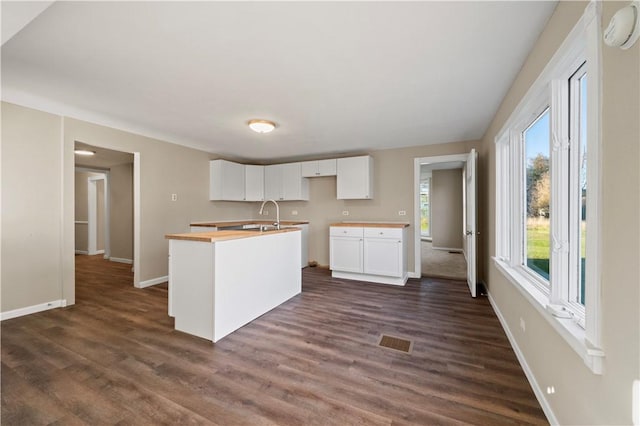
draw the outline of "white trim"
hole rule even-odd
[[[31,314],[48,310],[62,307],[66,307],[67,303],[65,299],[60,299],[52,301],[13,310],[0,313],[0,321],[6,320]]]
[[[110,250],[110,208],[109,204],[110,196],[109,197],[110,187],[109,183],[110,175],[109,171],[103,171],[101,172],[92,172],[98,175],[88,177],[88,195],[87,199],[88,205],[88,250],[90,254],[95,254],[106,253],[108,258]],[[104,249],[97,250],[97,217],[98,213],[97,208],[97,195],[96,182],[101,180],[103,181],[103,210],[104,242],[103,240]]]
[[[86,255],[90,254],[87,252],[89,251],[82,250],[75,250],[75,254]]]
[[[377,275],[373,275],[362,273],[354,273],[338,271],[332,271],[332,278],[345,279],[365,282],[371,282],[380,284],[384,284],[402,286],[406,284],[408,277],[408,273],[403,276],[405,277],[386,277]]]
[[[133,208],[134,224],[133,235],[134,239],[133,246],[133,270],[134,274],[133,283],[135,287],[141,287],[140,278],[140,265],[141,225],[141,156],[140,152],[133,152],[134,159],[133,166]]]
[[[408,272],[408,278],[421,278],[421,276],[416,274],[415,272]]]
[[[110,257],[107,259],[113,262],[129,264],[133,264],[133,260],[132,259],[120,258],[114,257]]]
[[[168,274],[167,276],[163,276],[148,280],[142,281],[135,287],[139,288],[145,288],[151,286],[168,282]]]
[[[511,345],[535,395],[548,420],[551,425],[558,425],[560,424],[544,394],[527,362],[523,352],[519,347],[508,325],[508,324],[488,289],[485,285],[489,301]]]

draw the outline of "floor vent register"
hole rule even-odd
[[[379,346],[407,353],[411,353],[411,351],[414,343],[410,340],[383,334],[380,338],[379,342]]]

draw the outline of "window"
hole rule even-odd
[[[526,167],[523,178],[526,179],[524,196],[525,206],[523,219],[526,224],[523,228],[525,245],[523,263],[528,269],[536,274],[548,285],[549,277],[550,243],[550,222],[549,218],[551,193],[549,161],[550,157],[549,124],[549,107],[523,131],[522,138],[525,154],[524,159]]]
[[[431,177],[430,173],[421,177],[420,184],[420,194],[421,228],[421,236],[427,238],[431,237],[431,214],[430,197],[431,181]]]
[[[598,3],[591,2],[583,16],[513,113],[496,139],[496,265],[540,311],[583,358],[588,366],[596,373],[601,371],[600,328],[598,217],[600,192],[598,157],[599,151],[599,48]]]

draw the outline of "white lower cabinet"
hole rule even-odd
[[[333,228],[331,228],[330,245],[330,267],[332,271],[339,271],[355,273],[363,273],[363,243],[362,228],[359,228],[361,236],[353,235],[340,235],[341,230],[334,232],[338,235],[333,235]]]
[[[387,284],[404,285],[408,277],[407,267],[406,228],[354,227],[337,226],[330,228],[330,267],[333,277],[375,282]]]

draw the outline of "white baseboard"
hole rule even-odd
[[[104,254],[104,250],[98,250],[91,252],[91,251],[87,254],[92,255]]]
[[[168,276],[161,276],[163,277],[158,277],[153,279],[142,281],[138,284],[137,288],[143,288],[159,284],[164,283],[168,281]]]
[[[490,303],[504,330],[522,368],[527,378],[542,409],[551,425],[560,425],[548,402],[543,391],[536,380],[534,375],[527,363],[525,358],[508,326],[506,321],[500,310],[491,295],[487,288],[488,298]]]
[[[65,307],[67,303],[65,299],[61,299],[30,306],[0,313],[0,321],[6,320],[43,311],[61,307]]]
[[[415,272],[409,272],[408,275],[409,278],[421,278],[420,274],[418,274]]]
[[[88,251],[82,250],[75,250],[75,254],[86,255],[88,255]]]
[[[109,260],[113,262],[129,264],[133,264],[133,260],[131,259],[121,258],[113,257],[109,257]]]
[[[435,250],[447,251],[456,252],[463,252],[463,249],[457,248],[438,247],[436,247],[432,246],[432,249]]]

